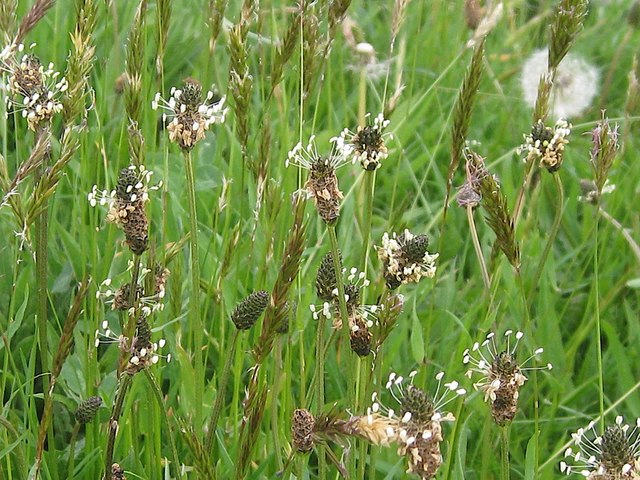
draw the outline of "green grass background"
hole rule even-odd
[[[420,371],[415,383],[429,389],[440,369],[469,389],[457,421],[459,436],[454,445],[451,425],[445,425],[444,464],[439,478],[490,479],[499,477],[499,433],[482,398],[465,378],[461,352],[492,329],[523,328],[524,312],[512,270],[504,258],[497,258],[498,276],[492,303],[485,294],[464,211],[452,205],[440,237],[453,106],[471,55],[461,1],[417,0],[411,2],[395,48],[407,47],[403,63],[391,62],[391,81],[401,67],[405,88],[391,122],[390,155],[377,174],[371,238],[378,245],[384,231],[427,233],[439,254],[437,279],[403,287],[406,308],[380,353],[382,373]],[[554,363],[553,371],[537,374],[540,426],[538,461],[541,480],[559,477],[557,454],[575,430],[599,415],[595,319],[597,284],[602,325],[605,408],[617,403],[607,420],[619,413],[630,421],[640,414],[638,351],[640,336],[637,279],[640,275],[637,261],[620,233],[601,220],[599,240],[599,277],[594,276],[595,209],[577,201],[579,179],[592,177],[589,162],[590,135],[602,107],[628,134],[610,176],[617,189],[605,199],[604,208],[639,237],[638,203],[640,171],[637,122],[623,120],[628,78],[640,35],[626,20],[630,2],[594,2],[573,50],[598,67],[602,79],[613,67],[613,82],[607,99],[597,99],[585,114],[571,120],[574,125],[561,173],[566,195],[562,223],[536,294],[529,285],[557,207],[552,178],[542,170],[538,187],[528,199],[520,231],[525,291],[533,296],[534,338],[527,337],[520,353],[522,360],[538,345],[546,349],[540,361]],[[256,216],[256,184],[243,163],[231,113],[224,125],[214,127],[194,151],[204,300],[206,376],[205,413],[211,408],[232,325],[228,318],[234,305],[253,290],[273,287],[292,218],[289,197],[300,186],[296,170],[283,167],[286,154],[298,140],[315,133],[321,146],[344,127],[356,127],[359,77],[356,58],[338,33],[320,83],[300,107],[299,48],[286,69],[280,91],[267,103],[273,42],[284,35],[293,2],[263,0],[250,36],[250,70],[255,83],[250,112],[250,152],[258,153],[264,128],[270,128],[268,192]],[[125,70],[126,43],[138,2],[97,2],[96,55],[90,81],[95,98],[80,147],[51,201],[49,257],[50,320],[49,345],[55,348],[75,285],[86,274],[94,281],[75,334],[75,348],[66,363],[55,392],[54,441],[45,455],[44,478],[64,478],[75,405],[89,395],[100,395],[109,407],[115,395],[117,347],[93,347],[94,331],[105,318],[115,327],[118,315],[93,297],[98,284],[108,276],[125,282],[128,258],[121,232],[105,222],[105,212],[90,208],[85,197],[93,185],[113,187],[119,170],[129,164],[123,97],[115,91],[116,78]],[[151,238],[157,247],[180,240],[188,231],[188,208],[182,155],[158,128],[158,114],[149,108],[155,91],[167,90],[189,75],[225,93],[228,82],[228,54],[224,31],[210,54],[205,1],[174,0],[162,80],[156,76],[156,3],[150,1],[146,19],[143,82],[146,165],[165,186],[150,196]],[[10,209],[0,208],[0,290],[1,374],[0,478],[18,479],[20,456],[28,467],[33,463],[42,395],[35,329],[35,267],[30,247],[20,250]],[[485,68],[468,135],[498,177],[512,207],[525,167],[514,151],[531,127],[531,109],[522,101],[518,79],[523,61],[533,50],[545,47],[553,1],[505,1],[505,15],[487,39]],[[153,316],[154,335],[166,338],[175,361],[152,368],[161,383],[169,411],[160,410],[142,376],[136,377],[126,404],[116,445],[116,460],[135,478],[169,478],[164,459],[170,455],[162,416],[191,418],[195,409],[190,344],[188,247],[172,261],[165,310]],[[269,382],[281,382],[281,394],[269,399],[249,478],[274,478],[290,450],[290,417],[294,408],[310,405],[309,383],[313,374],[315,325],[307,306],[316,302],[314,284],[317,265],[329,246],[323,225],[309,201],[307,244],[294,292],[297,308],[288,333],[279,339],[281,369],[274,353],[265,366]],[[217,438],[218,478],[232,478],[244,389],[251,361],[246,353],[258,338],[257,328],[241,340]],[[74,26],[73,1],[60,0],[27,38],[41,58],[63,70]],[[345,196],[337,236],[346,266],[356,265],[362,253],[360,168],[347,166],[338,173]],[[527,447],[534,434],[534,383],[522,387],[519,412],[511,429],[512,478],[531,478],[535,454]],[[383,62],[388,59],[393,2],[354,0],[348,11]],[[97,420],[80,432],[74,479],[96,479],[101,475],[109,408],[101,409]],[[29,154],[33,141],[22,118],[1,122],[2,152],[12,174]],[[341,360],[332,347],[326,363],[326,400],[341,412],[357,414],[346,402]],[[405,465],[392,447],[379,449],[376,478],[404,478]],[[367,112],[380,112],[386,79],[368,79]],[[484,253],[489,257],[494,236],[477,212],[476,219]],[[297,460],[292,473],[315,479],[315,456]],[[379,264],[372,250],[370,278],[380,291]],[[234,23],[239,17],[240,2],[230,2],[225,18]],[[176,433],[180,461],[192,464],[185,444]],[[230,181],[224,210],[219,209],[224,180]],[[615,65],[611,61],[627,31],[631,31]],[[279,402],[278,418],[271,424],[272,402]],[[274,444],[271,426],[276,425],[280,445]],[[21,15],[31,2],[19,1]],[[53,131],[59,134],[63,126],[56,120]],[[463,182],[461,169],[453,184]]]

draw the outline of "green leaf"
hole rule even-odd
[[[537,431],[530,439],[527,444],[526,454],[525,461],[525,480],[534,480],[536,471],[536,462],[537,438],[539,434]]]

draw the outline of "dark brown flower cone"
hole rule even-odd
[[[144,207],[144,201],[140,198],[131,204],[127,214],[126,218],[123,222],[123,230],[125,234],[127,244],[134,254],[140,255],[146,251],[148,247],[148,219]]]
[[[352,351],[361,357],[366,357],[371,353],[372,335],[362,317],[356,316],[353,321],[354,323],[350,332],[350,343]],[[354,331],[353,326],[358,327]]]
[[[340,202],[343,197],[342,193],[338,187],[338,181],[335,172],[335,168],[329,164],[328,160],[320,159],[311,165],[309,178],[305,186],[310,193],[314,200],[318,213],[325,223],[331,225],[335,223],[339,215],[340,206]]]
[[[233,322],[237,329],[242,330],[248,330],[254,325],[269,303],[269,294],[265,291],[258,291],[251,294],[238,304],[235,308],[231,316]]]
[[[102,399],[98,396],[92,396],[80,403],[75,413],[75,417],[79,424],[84,424],[88,423],[93,420],[102,404]]]
[[[333,297],[333,292],[336,288],[337,285],[336,274],[333,261],[333,256],[331,252],[328,252],[323,258],[317,272],[316,281],[316,291],[319,298],[325,301],[332,301]],[[342,264],[342,259],[340,254],[340,264]]]
[[[292,436],[293,446],[295,450],[302,453],[306,453],[312,450],[314,444],[313,439],[313,434],[315,426],[315,419],[309,411],[304,409],[296,409],[293,414],[292,421]]]
[[[495,392],[496,398],[492,404],[491,410],[492,416],[496,424],[500,426],[504,426],[512,422],[517,412],[517,405],[518,391],[519,387],[515,384],[503,383]]]

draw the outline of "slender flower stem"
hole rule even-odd
[[[318,320],[316,340],[315,378],[316,378],[315,386],[316,390],[315,401],[315,410],[317,415],[321,414],[323,410],[325,401],[324,380],[324,362],[325,360],[324,355],[323,340],[326,320],[324,315],[320,315]],[[317,452],[318,456],[318,473],[320,479],[326,479],[326,453],[323,446],[318,446]]]
[[[455,416],[456,421],[454,423],[453,427],[453,431],[451,435],[452,440],[451,442],[450,453],[447,457],[446,463],[446,467],[443,469],[446,473],[445,479],[450,480],[452,476],[454,464],[454,459],[456,456],[456,452],[457,446],[459,439],[459,430],[462,423],[460,419],[462,410],[465,401],[461,398],[456,402],[458,403]]]
[[[501,427],[501,480],[509,480],[510,478],[509,444],[510,430],[510,425]]]
[[[204,382],[204,369],[202,353],[203,333],[203,327],[200,312],[200,272],[198,242],[198,227],[195,190],[195,181],[191,151],[184,151],[185,169],[187,180],[190,220],[191,273],[190,328],[194,331],[193,344],[193,349],[195,356],[195,375],[196,379],[195,392],[195,426],[203,426],[203,411],[202,406]],[[198,436],[202,437],[202,429],[198,428]]]
[[[600,311],[599,290],[599,260],[598,258],[600,209],[598,204],[595,221],[594,248],[594,262],[595,292],[596,339],[598,370],[599,402],[600,420],[599,418],[600,429],[600,433],[603,434],[605,429],[604,416],[604,381],[603,370],[602,347]]]
[[[564,208],[564,195],[562,183],[558,173],[554,172],[552,175],[556,186],[557,196],[557,206],[555,218],[548,236],[546,244],[532,280],[529,302],[531,302],[535,292],[547,259],[558,232],[561,221]]]
[[[620,232],[625,239],[629,245],[639,263],[640,263],[640,247],[631,234],[629,230],[624,227],[621,223],[600,206],[599,205],[598,210],[601,216],[611,224],[614,228]]]
[[[362,243],[364,247],[362,250],[361,269],[366,275],[367,271],[370,248],[371,225],[372,219],[373,201],[376,175],[376,171],[365,171],[364,186],[365,205],[364,212],[363,223],[362,227],[363,231]]]
[[[235,357],[235,353],[238,341],[240,330],[236,329],[235,330],[226,354],[226,358],[217,392],[212,414],[209,421],[205,447],[205,451],[212,454],[213,442],[218,421],[222,408],[226,394],[226,389],[230,375],[231,365],[233,364]]]
[[[479,240],[477,232],[473,215],[473,208],[471,205],[467,205],[466,209],[469,226],[471,234],[472,240],[481,269],[484,286],[486,291],[489,292],[491,283],[488,272],[485,260]]]
[[[38,313],[37,317],[38,335],[40,346],[41,367],[43,372],[49,372],[50,357],[48,347],[48,303],[47,288],[48,266],[48,253],[47,249],[48,237],[48,200],[44,199],[43,203],[42,210],[35,220],[35,227],[36,231],[35,240],[37,287]],[[49,162],[50,156],[50,145],[47,145],[45,152],[42,157],[41,164],[36,172],[36,183],[40,182]],[[36,129],[34,145],[38,144],[42,138],[49,134],[49,128],[40,126]],[[43,388],[45,399],[48,393],[48,377],[43,376]]]
[[[107,444],[105,456],[105,471],[104,480],[112,480],[112,473],[111,469],[113,462],[113,458],[116,436],[119,426],[119,421],[124,403],[124,400],[132,382],[132,375],[125,373],[119,377],[119,383],[114,404],[109,422]]]
[[[342,320],[342,330],[344,338],[348,346],[350,343],[350,333],[344,288],[342,273],[342,266],[340,261],[338,244],[336,235],[335,226],[331,225],[327,227],[331,245],[334,268],[336,275],[336,284],[338,292],[338,299],[340,315]],[[349,377],[352,377],[353,372],[349,369],[347,369]]]
[[[519,190],[514,208],[514,228],[516,228],[524,206],[524,201],[527,187],[530,185],[534,170],[533,167],[535,163],[535,160],[531,160],[526,163],[525,169],[525,173],[523,181]]]

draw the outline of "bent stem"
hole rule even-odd
[[[468,221],[470,229],[472,240],[481,269],[484,286],[486,291],[489,292],[491,283],[488,272],[485,260],[478,237],[474,219],[473,214],[473,208],[471,205],[467,205],[466,208]]]
[[[533,278],[530,294],[529,303],[535,292],[547,259],[558,232],[562,217],[564,205],[564,194],[561,180],[558,173],[554,172],[552,175],[556,186],[557,196],[557,206],[555,218],[544,249]]]
[[[502,464],[501,472],[501,476],[502,480],[509,480],[510,478],[509,446],[510,428],[509,424],[506,426],[501,427],[501,466]]]
[[[191,279],[190,320],[191,328],[194,332],[193,341],[193,348],[195,359],[195,375],[196,379],[195,390],[195,426],[203,426],[203,411],[202,406],[204,382],[204,371],[202,351],[203,335],[203,327],[200,312],[200,271],[198,243],[198,227],[195,190],[195,181],[191,151],[184,151],[185,169],[187,181],[190,221],[190,238]],[[201,427],[197,429],[199,438],[203,437]]]
[[[231,366],[234,361],[236,349],[240,331],[236,327],[226,355],[226,358],[217,392],[212,414],[209,421],[205,447],[205,451],[212,455],[213,442],[217,425],[222,408],[230,375]]]
[[[620,232],[629,245],[639,263],[640,263],[640,247],[633,237],[628,229],[627,229],[617,220],[610,214],[599,205],[598,210],[601,216],[611,224],[614,228]]]

